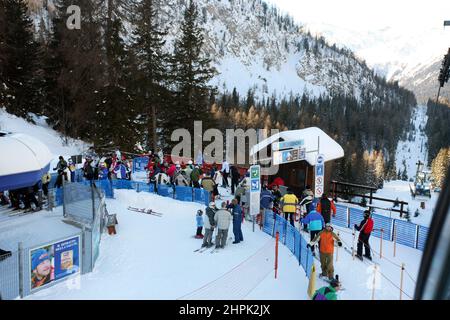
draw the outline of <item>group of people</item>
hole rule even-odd
[[[243,237],[241,225],[242,223],[242,210],[237,200],[235,197],[229,205],[226,201],[221,203],[221,208],[217,208],[215,202],[210,202],[204,214],[202,210],[198,210],[196,218],[197,226],[196,239],[203,239],[202,248],[209,248],[213,246],[213,235],[215,230],[217,229],[217,233],[215,241],[215,248],[218,249],[223,248],[226,246],[230,224],[233,223],[233,229],[234,239],[233,244],[237,244],[243,241]],[[202,234],[202,229],[205,228],[205,235]]]
[[[304,231],[309,231],[310,235],[310,241],[307,245],[315,256],[315,248],[317,244],[320,255],[321,272],[320,277],[329,281],[330,286],[324,287],[318,290],[312,297],[315,300],[332,300],[336,299],[336,293],[340,287],[340,282],[337,276],[335,278],[334,271],[333,261],[335,242],[338,246],[342,246],[342,240],[334,231],[331,221],[332,216],[336,216],[336,207],[333,200],[325,192],[316,204],[314,204],[314,194],[308,185],[302,193],[300,200],[291,189],[287,189],[286,195],[281,195],[277,184],[274,184],[271,191],[267,186],[263,186],[260,197],[260,204],[262,219],[264,222],[264,215],[269,214],[283,214],[285,219],[294,227],[294,218],[298,212],[298,207],[303,207],[300,222]],[[360,223],[354,225],[355,230],[359,231],[357,248],[355,256],[362,261],[364,257],[372,261],[369,239],[374,225],[370,210],[364,211],[364,218]]]

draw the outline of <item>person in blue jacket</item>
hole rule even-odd
[[[226,208],[231,209],[232,209],[233,221],[233,231],[235,240],[234,240],[233,244],[235,244],[239,243],[244,240],[243,237],[241,226],[242,222],[242,208],[239,206],[237,198],[234,198],[231,204]]]
[[[204,225],[203,218],[203,211],[198,209],[196,217],[197,229],[195,238],[199,239],[203,239],[204,237],[202,233],[203,225]]]
[[[272,193],[272,192],[268,190],[267,185],[263,185],[261,193],[260,196],[260,206],[261,220],[261,224],[263,224],[265,220],[265,215],[273,213],[272,209],[274,204],[275,197]]]
[[[301,223],[308,226],[308,230],[310,231],[310,234],[311,242],[315,237],[325,226],[325,222],[321,214],[314,210],[312,210],[306,217],[301,219]],[[313,245],[312,250],[313,255],[315,255],[314,251],[314,247]]]

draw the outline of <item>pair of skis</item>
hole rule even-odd
[[[218,250],[222,248],[216,248],[213,246],[209,247],[202,247],[193,251],[194,252],[202,253],[208,250],[209,248],[211,254],[220,251]],[[230,237],[228,240],[228,242],[234,238]]]
[[[142,213],[152,215],[159,217],[162,217],[163,214],[158,212],[153,211],[152,209],[147,209],[143,208],[143,209],[131,207],[126,208],[130,211]]]

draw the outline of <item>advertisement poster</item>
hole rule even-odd
[[[45,286],[51,283],[80,272],[80,239],[79,235],[74,237],[70,238],[30,250],[30,255],[31,291]]]

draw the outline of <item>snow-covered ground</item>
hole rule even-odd
[[[412,116],[412,119],[414,123],[414,131],[408,132],[407,139],[399,142],[396,152],[396,165],[397,171],[403,172],[404,168],[403,161],[405,161],[407,170],[408,180],[411,178],[415,179],[417,168],[416,163],[420,160],[421,162],[426,164],[428,159],[428,151],[427,147],[428,139],[424,131],[428,118],[426,114],[427,112],[427,105],[421,105],[414,109]],[[408,140],[408,137],[411,137],[411,141]]]
[[[417,224],[425,226],[429,226],[439,197],[439,193],[431,192],[431,198],[422,198],[422,200],[418,197],[412,198],[409,187],[410,182],[397,180],[395,181],[385,182],[383,189],[378,190],[373,196],[378,197],[392,199],[398,198],[400,201],[404,201],[408,203],[408,206],[404,208],[410,210],[410,221]],[[399,219],[399,213],[386,210],[375,209],[375,213]],[[392,208],[393,204],[378,200],[374,200],[372,205],[382,208]],[[421,209],[421,201],[425,202],[425,209]],[[420,211],[418,217],[414,217],[416,210]],[[400,210],[400,207],[395,208]]]
[[[429,226],[437,201],[439,197],[439,193],[431,192],[431,198],[412,198],[410,191],[410,185],[412,186],[414,182],[409,182],[409,179],[415,179],[418,160],[426,164],[428,160],[428,151],[427,147],[428,139],[424,131],[428,119],[427,114],[427,106],[421,105],[413,109],[412,120],[414,124],[414,129],[407,134],[407,139],[399,142],[396,152],[396,168],[402,173],[404,169],[404,162],[406,165],[406,170],[408,177],[408,181],[402,181],[400,180],[385,182],[384,187],[376,192],[375,196],[383,198],[394,199],[398,198],[401,201],[407,202],[408,206],[404,209],[409,209],[411,222],[425,226]],[[395,218],[399,218],[399,213],[393,212],[386,210],[375,209],[376,213],[388,216]],[[389,209],[393,204],[374,199],[373,205],[377,207]],[[421,208],[421,201],[425,201],[425,209]],[[419,212],[419,217],[413,217],[417,209]]]
[[[236,245],[229,239],[225,249],[212,254],[208,251],[202,253],[194,252],[202,242],[192,237],[195,232],[195,214],[198,209],[205,209],[201,204],[183,202],[146,193],[138,193],[132,190],[115,190],[115,199],[107,200],[108,212],[118,214],[118,234],[113,236],[103,234],[100,250],[100,256],[92,273],[74,278],[33,294],[25,299],[238,299],[307,299],[308,279],[294,256],[284,245],[280,245],[278,279],[274,279],[273,263],[274,255],[274,240],[257,228],[252,233],[252,224],[246,221],[243,226],[244,242]],[[421,251],[398,245],[396,257],[392,257],[392,243],[383,241],[383,254],[397,265],[375,256],[374,261],[379,264],[376,286],[375,299],[399,299],[400,268],[396,266],[404,262],[409,275],[405,274],[404,291],[410,297],[414,291],[414,283],[409,276],[416,279],[421,256]],[[345,288],[339,295],[341,299],[372,299],[373,266],[353,259],[350,253],[340,247],[334,271],[339,274]],[[57,212],[36,214],[15,218],[25,225],[32,226],[40,220],[39,229],[33,229],[36,234],[45,231],[52,233],[57,229],[44,222]],[[151,208],[165,214],[161,217],[128,211],[127,206]],[[349,229],[337,228],[347,248],[351,248],[353,239]],[[3,232],[0,236],[0,245],[17,239],[10,235],[2,240]],[[371,242],[375,251],[379,252],[379,239],[373,238]],[[317,279],[316,289],[326,284],[321,280]],[[220,190],[226,200],[230,198],[227,192]],[[316,259],[317,275],[320,271],[320,263]],[[229,238],[233,236],[230,229]]]
[[[24,119],[8,113],[4,108],[0,108],[0,130],[10,132],[27,134],[43,142],[49,148],[50,152],[54,155],[55,159],[52,163],[52,166],[56,164],[59,156],[62,155],[66,159],[73,155],[77,155],[88,149],[90,145],[82,141],[69,138],[67,138],[67,143],[61,134],[49,127],[46,122],[44,117],[39,117],[33,116],[36,125],[29,122]]]

